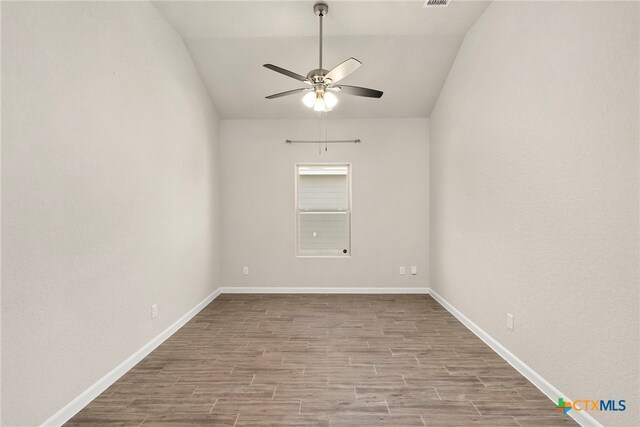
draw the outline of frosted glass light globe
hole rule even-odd
[[[338,103],[338,99],[337,98],[333,93],[329,92],[325,92],[324,95],[324,100],[326,107],[327,111],[333,108]]]
[[[309,108],[313,107],[316,100],[316,94],[314,91],[306,93],[302,99],[302,103]]]
[[[323,100],[322,96],[318,96],[313,107],[314,111],[318,112],[322,112],[326,111],[326,107],[324,99]]]

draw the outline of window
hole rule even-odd
[[[311,256],[315,257],[330,256],[346,257],[350,256],[350,219],[351,215],[350,176],[350,164],[326,164],[304,165],[296,165],[296,205],[297,227],[297,256]]]

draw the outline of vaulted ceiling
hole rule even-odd
[[[318,67],[318,20],[313,11],[314,1],[163,1],[153,3],[183,38],[222,119],[315,118],[317,114],[303,106],[300,94],[271,100],[264,99],[267,95],[301,87],[305,84],[264,68],[262,64],[271,63],[303,75]],[[324,21],[324,42],[323,67],[329,69],[350,57],[358,58],[364,65],[343,80],[343,84],[367,87],[385,91],[381,99],[364,98],[340,94],[338,106],[330,113],[333,118],[365,118],[428,117],[466,33],[488,6],[489,2],[453,0],[447,8],[423,8],[424,1],[327,1],[330,10]]]

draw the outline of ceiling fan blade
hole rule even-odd
[[[276,66],[272,64],[264,64],[263,66],[274,71],[284,75],[295,79],[306,83],[310,83],[310,82],[306,77],[280,67]]]
[[[325,78],[331,80],[332,84],[334,84],[339,81],[346,77],[356,70],[362,63],[355,58],[351,57],[335,67],[325,75]]]
[[[338,85],[340,86],[335,86],[330,89],[338,89],[342,93],[359,96],[377,98],[381,98],[383,94],[382,91],[366,88],[354,86],[342,85]]]
[[[310,90],[310,88],[298,88],[300,89],[296,89],[270,95],[265,98],[267,99],[272,99],[290,95]]]

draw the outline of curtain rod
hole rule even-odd
[[[361,139],[343,140],[292,140],[288,139],[284,142],[288,144],[301,143],[313,143],[318,144],[339,143],[361,143]]]

